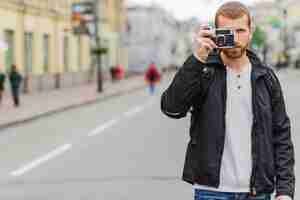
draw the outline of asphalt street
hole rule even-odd
[[[153,199],[157,200],[170,199],[174,200],[193,199],[192,186],[181,181],[181,176],[188,136],[189,118],[177,120],[169,119],[160,112],[160,92],[168,85],[170,79],[163,81],[159,89],[154,96],[150,96],[146,90],[139,90],[133,93],[94,104],[74,109],[0,131],[0,199],[11,200],[21,199],[82,200],[93,200],[97,199],[110,200],[136,200],[140,199],[147,200]],[[287,103],[287,109],[292,121],[293,137],[296,153],[296,162],[299,149],[297,142],[299,137],[297,133],[300,129],[300,109],[299,105],[300,99],[299,89],[300,77],[295,74],[282,74],[280,78],[282,82]],[[296,174],[299,178],[299,169],[296,165]],[[296,189],[296,198],[300,195]]]

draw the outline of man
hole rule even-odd
[[[115,67],[114,71],[116,80],[120,80],[123,79],[124,75],[124,69],[122,65],[121,64],[117,64]]]
[[[110,73],[112,82],[115,82],[115,68],[116,67],[112,66],[110,68]]]
[[[160,79],[160,74],[157,69],[154,63],[152,62],[148,67],[145,72],[145,79],[149,86],[149,91],[151,95],[153,95],[155,91],[155,85]]]
[[[257,199],[268,200],[275,189],[276,200],[287,200],[293,198],[295,181],[294,170],[294,151],[290,131],[290,121],[286,113],[284,100],[280,84],[273,71],[269,68],[264,66],[255,54],[248,49],[251,37],[251,21],[249,11],[246,6],[238,2],[232,1],[224,4],[217,10],[215,18],[215,27],[220,28],[231,28],[234,32],[234,48],[224,49],[218,48],[212,39],[213,31],[201,27],[196,39],[197,45],[195,53],[188,58],[181,69],[176,74],[171,84],[163,94],[161,100],[161,109],[167,115],[173,118],[180,118],[186,116],[187,112],[191,110],[191,122],[190,133],[191,139],[188,146],[183,174],[183,180],[192,184],[195,191],[195,200],[252,200]],[[217,54],[214,52],[217,47]]]
[[[5,87],[4,84],[5,86],[5,73],[0,70],[0,104],[1,106],[4,91]]]
[[[9,73],[9,78],[11,86],[12,94],[15,107],[18,107],[20,103],[19,98],[19,90],[22,79],[22,77],[20,73],[19,73],[17,68],[16,65],[13,64],[11,70],[10,75]]]

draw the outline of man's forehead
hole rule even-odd
[[[235,19],[231,19],[231,18],[220,15],[219,17],[218,15],[218,27],[235,28],[239,28],[248,27],[248,19],[246,15],[244,15],[240,17]]]

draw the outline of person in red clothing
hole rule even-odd
[[[149,91],[151,95],[153,95],[155,91],[155,84],[160,81],[160,74],[156,67],[154,63],[151,63],[146,70],[145,75],[145,79],[146,81],[149,85]]]
[[[123,79],[124,74],[124,70],[123,67],[119,64],[118,63],[115,67],[114,72],[115,77],[118,81],[119,80]]]

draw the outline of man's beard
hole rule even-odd
[[[234,59],[238,59],[242,57],[245,53],[247,49],[248,45],[247,43],[245,46],[241,45],[235,45],[235,47],[233,48],[225,49],[221,49],[221,52],[223,52],[227,58]]]

